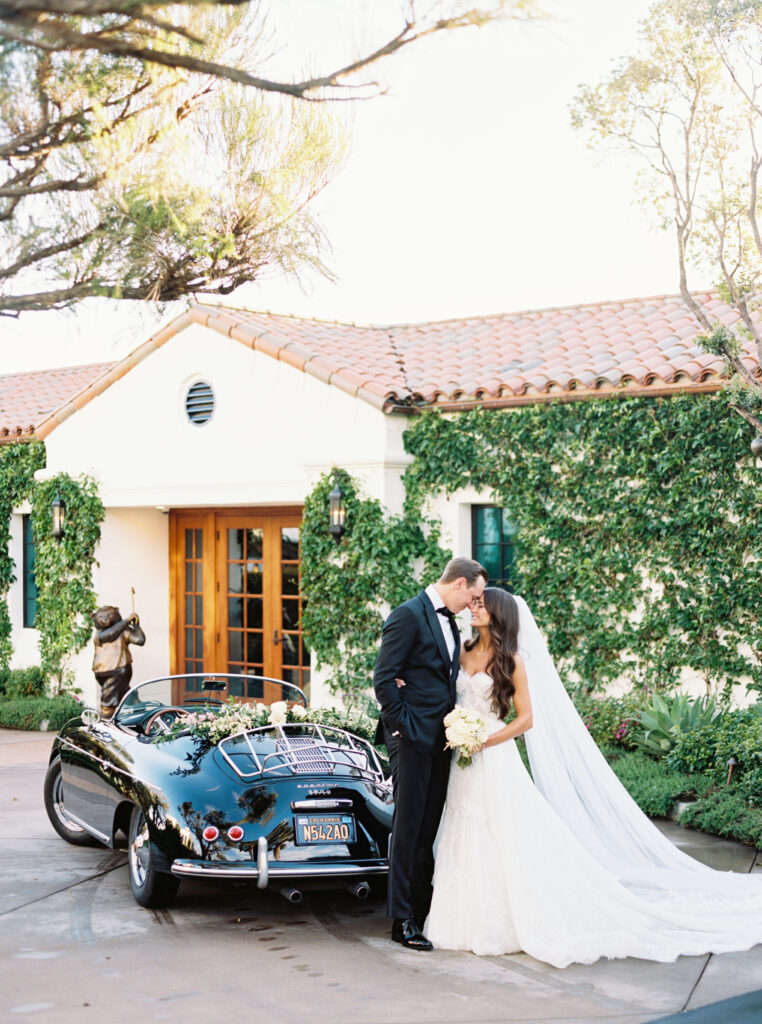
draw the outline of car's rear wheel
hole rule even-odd
[[[46,776],[44,786],[44,801],[47,814],[52,825],[59,836],[71,844],[81,846],[87,846],[95,844],[96,840],[83,828],[76,823],[67,813],[64,805],[61,760],[60,756],[56,756],[50,763]]]
[[[139,807],[135,806],[131,816],[128,837],[128,855],[130,886],[135,900],[142,906],[149,908],[160,908],[170,906],[176,896],[180,881],[168,873],[156,871],[151,840],[145,815]]]

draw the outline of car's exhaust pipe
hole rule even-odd
[[[300,904],[303,899],[303,895],[301,891],[292,887],[285,886],[280,889],[280,891],[283,897],[289,902],[293,904]]]
[[[362,881],[349,884],[345,887],[351,895],[360,900],[364,900],[371,894],[371,888],[367,881]]]

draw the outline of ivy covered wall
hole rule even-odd
[[[726,689],[745,676],[755,690],[762,691],[762,475],[750,453],[748,425],[729,409],[725,396],[683,395],[660,399],[616,397],[569,403],[551,403],[507,410],[476,410],[450,417],[429,413],[415,420],[405,434],[406,448],[416,459],[404,478],[412,504],[468,485],[489,492],[519,526],[515,589],[525,597],[548,638],[552,653],[567,681],[593,691],[622,676],[651,687],[672,688],[684,669],[702,678],[712,688]]]
[[[93,631],[89,615],[95,606],[92,575],[104,511],[94,480],[84,476],[76,480],[65,473],[40,483],[34,479],[35,472],[45,466],[45,447],[40,441],[25,442],[0,446],[0,668],[7,668],[12,656],[11,625],[7,602],[8,589],[16,578],[16,567],[10,552],[10,523],[13,510],[26,500],[30,503],[36,553],[35,576],[38,590],[36,627],[39,635],[40,663],[46,678],[58,692],[71,682],[66,659],[87,644]],[[67,503],[67,525],[65,535],[60,541],[51,537],[51,505],[57,494]]]
[[[360,497],[357,483],[343,473],[342,488],[349,488],[347,535],[338,547],[327,532],[328,493],[335,477],[325,477],[306,502],[303,534],[306,640],[331,672],[332,686],[345,694],[367,689],[380,638],[383,608],[411,596],[422,583],[432,581],[450,553],[439,548],[439,536],[430,501],[470,485],[506,508],[519,529],[514,587],[530,604],[567,682],[593,692],[622,677],[653,688],[672,688],[685,670],[725,691],[742,678],[762,692],[762,475],[749,452],[748,426],[729,409],[725,397],[684,395],[661,399],[620,397],[444,415],[430,411],[410,421],[404,444],[415,460],[405,474],[406,504],[401,518],[387,517],[380,503]],[[426,550],[424,568],[414,561]]]

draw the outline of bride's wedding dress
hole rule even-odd
[[[468,769],[452,766],[445,808],[437,838],[433,900],[424,932],[436,948],[469,950],[486,956],[522,951],[558,967],[608,958],[633,957],[670,962],[678,956],[747,949],[762,940],[762,876],[713,871],[679,851],[639,810],[602,757],[567,696],[527,605],[518,597],[521,619],[518,647],[526,665],[535,724],[526,736],[534,780],[528,775],[513,739],[477,753]],[[480,671],[472,676],[461,669],[457,683],[458,704],[480,711],[493,733],[504,726],[490,706],[491,677]]]

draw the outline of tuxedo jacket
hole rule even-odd
[[[373,685],[381,710],[381,721],[390,733],[399,732],[402,739],[421,751],[433,751],[442,748],[444,743],[443,717],[454,707],[459,663],[460,643],[458,639],[452,661],[442,631],[441,619],[423,590],[417,596],[394,609],[385,622],[380,650],[374,670]],[[399,689],[394,681],[398,678],[403,679],[406,685]]]

